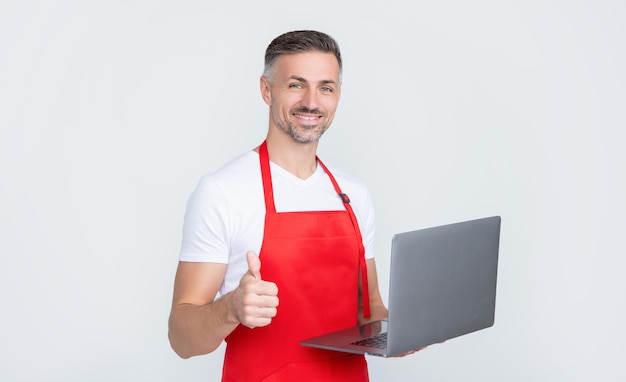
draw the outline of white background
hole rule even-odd
[[[201,175],[260,143],[267,130],[267,109],[257,90],[264,50],[273,37],[288,30],[310,28],[328,32],[340,42],[345,62],[342,100],[334,124],[322,140],[319,157],[365,180],[371,187],[377,212],[377,254],[382,292],[386,302],[390,238],[396,232],[497,214],[503,217],[496,326],[401,359],[369,359],[372,381],[625,381],[626,305],[624,225],[626,190],[624,140],[626,93],[626,3],[619,1],[458,1],[416,2],[392,0],[381,2],[201,1],[2,1],[0,12],[0,381],[217,381],[220,375],[223,352],[181,361],[167,342],[167,322],[186,200]]]

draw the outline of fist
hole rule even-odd
[[[246,254],[248,270],[242,277],[239,285],[234,292],[234,313],[237,320],[246,327],[252,328],[265,326],[270,324],[272,320],[276,315],[279,301],[278,296],[278,289],[275,283],[262,280],[260,271],[261,267],[261,263],[259,258],[254,252],[250,251]]]

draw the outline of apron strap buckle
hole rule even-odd
[[[343,193],[342,193],[337,194],[340,196],[343,202],[343,203],[348,204],[350,203],[350,200],[347,194]]]

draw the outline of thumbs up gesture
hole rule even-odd
[[[261,327],[270,324],[272,319],[276,314],[279,301],[278,296],[278,289],[275,283],[262,280],[260,271],[261,267],[261,263],[259,258],[254,252],[249,251],[246,255],[248,266],[248,271],[242,276],[239,286],[234,290],[233,301],[233,308],[235,316],[240,323],[250,328]]]

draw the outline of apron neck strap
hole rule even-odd
[[[270,213],[275,214],[276,210],[273,195],[273,191],[271,175],[269,157],[266,141],[264,141],[259,148],[260,164],[263,184],[264,194],[266,209],[266,213]]]
[[[353,225],[358,243],[357,243],[359,251],[359,262],[361,274],[361,296],[363,307],[363,316],[368,319],[371,315],[370,311],[368,282],[367,266],[365,258],[365,252],[361,232],[355,215],[350,203],[350,199],[340,188],[334,177],[331,173],[319,158],[316,158],[318,162],[328,175],[337,193],[341,199],[349,215]]]

